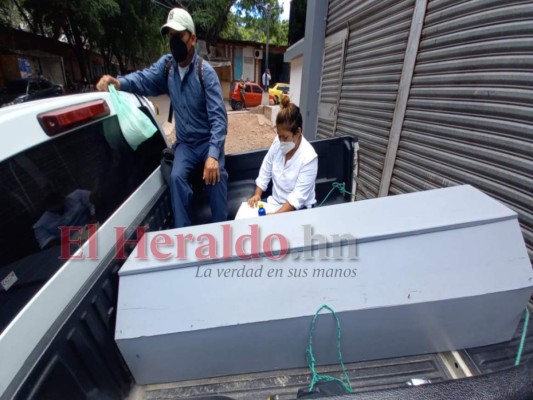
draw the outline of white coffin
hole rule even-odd
[[[311,317],[321,305],[327,304],[338,313],[342,327],[342,351],[345,362],[436,352],[492,344],[510,339],[532,292],[532,270],[515,212],[469,185],[369,200],[283,214],[149,233],[121,268],[115,339],[137,382],[143,384],[306,366],[305,350],[308,343]],[[330,315],[323,315],[317,321],[314,346],[318,361],[323,364],[336,363],[336,327]],[[260,258],[241,260],[234,248],[240,236],[252,233],[257,228]],[[282,260],[273,260],[277,254],[265,253],[267,237],[273,234],[285,237],[290,251]],[[194,253],[207,249],[208,240],[216,240],[216,259],[199,260]],[[308,246],[311,228],[315,247],[328,247],[311,251]],[[245,240],[244,254],[251,254],[250,240]],[[192,235],[180,251],[179,240]]]

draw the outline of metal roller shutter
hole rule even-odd
[[[344,62],[344,54],[345,44],[347,37],[347,29],[326,38],[325,43],[319,106],[318,109],[317,135],[318,138],[330,137],[334,135],[338,103],[342,79],[342,66]]]
[[[335,135],[345,135],[356,136],[359,141],[359,159],[357,194],[358,199],[377,197],[397,94],[414,6],[414,0],[386,0],[382,1],[370,1],[355,3],[343,2],[344,9],[331,7],[342,4],[333,0],[330,5],[330,15],[343,15],[350,19],[328,21],[327,30],[349,23],[349,35],[343,75],[343,81],[337,117]]]
[[[424,26],[389,192],[393,194],[423,190],[459,184],[472,184],[517,211],[531,258],[533,258],[533,221],[532,204],[533,182],[533,4],[529,1],[503,0],[483,0],[460,2],[453,0],[434,0],[428,2]],[[345,88],[351,87],[349,80],[345,79]]]
[[[326,48],[325,46],[320,99],[318,113],[317,137],[326,137],[333,136],[336,114],[336,108],[340,83],[340,67],[343,51],[343,43],[337,43]]]

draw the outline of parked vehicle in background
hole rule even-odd
[[[246,108],[259,106],[262,102],[262,97],[264,92],[262,88],[258,84],[250,82],[246,82],[245,95]],[[244,106],[238,85],[239,81],[233,81],[230,87],[230,105],[233,110],[241,110]],[[275,97],[269,94],[269,104],[276,104]]]
[[[15,80],[7,81],[6,86],[1,92],[0,97],[0,106],[6,106],[21,103],[29,101],[63,95],[64,91],[62,86],[58,84],[55,84],[43,78],[25,78]]]
[[[281,83],[277,82],[272,88],[269,88],[269,94],[274,96],[277,105],[281,102],[281,98],[282,94],[288,94],[290,90],[290,85],[286,83]]]

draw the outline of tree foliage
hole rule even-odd
[[[8,0],[0,0],[0,26],[8,27],[13,26],[18,27],[20,22],[20,15],[18,11],[12,1]]]
[[[277,0],[92,0],[0,0],[0,24],[18,27],[22,24],[33,33],[60,40],[66,40],[73,46],[83,78],[89,76],[86,50],[92,50],[103,54],[106,70],[110,71],[112,63],[117,62],[122,73],[126,72],[128,66],[139,67],[152,61],[168,50],[166,40],[160,36],[159,30],[166,18],[169,8],[180,7],[187,9],[191,14],[195,22],[198,37],[210,44],[215,44],[219,38],[262,42],[266,42],[267,22],[266,6],[270,8],[270,35],[269,40],[271,44],[287,44],[288,25],[287,21],[280,21],[281,10],[277,5]]]
[[[135,68],[148,63],[159,57],[165,51],[164,42],[160,35],[159,30],[161,23],[166,16],[166,11],[145,0],[118,0],[120,13],[107,16],[104,20],[105,34],[96,40],[96,49],[101,51],[109,65],[114,57],[118,63],[123,74],[127,70],[129,65]]]
[[[99,52],[103,55],[106,69],[110,69],[112,61],[117,61],[122,72],[126,71],[128,65],[145,64],[163,51],[163,41],[159,34],[160,21],[164,20],[166,12],[148,0],[93,0],[89,1],[77,0],[2,0],[19,11],[20,17],[30,31],[36,34],[56,39],[65,39],[73,46],[83,78],[88,76],[87,56],[85,50],[93,50]]]
[[[277,0],[256,1],[258,0],[239,0],[234,4],[235,13],[229,15],[228,21],[224,29],[220,34],[220,38],[229,39],[251,41],[266,43],[267,35],[267,27],[269,35],[269,43],[275,45],[287,45],[288,35],[288,21],[282,21],[280,17],[283,11],[282,7],[278,5]],[[270,21],[268,26],[268,15],[267,6],[270,10]]]
[[[106,34],[104,23],[106,16],[117,15],[120,10],[115,0],[74,1],[70,0],[12,0],[28,27],[33,33],[57,39],[64,37],[73,47],[79,64],[82,76],[86,78],[88,70],[85,50],[91,47],[91,43],[95,43]]]

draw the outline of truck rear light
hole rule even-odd
[[[71,129],[91,121],[97,118],[106,116],[110,114],[110,109],[106,101],[101,99],[71,106],[44,113],[38,115],[37,118],[47,135],[53,136]]]

